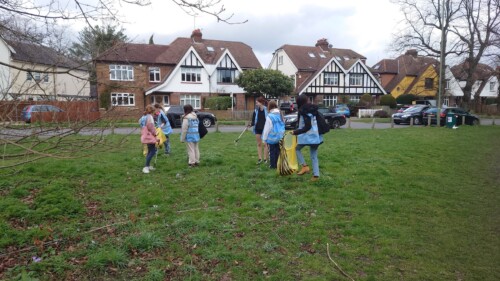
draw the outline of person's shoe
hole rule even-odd
[[[188,164],[189,168],[191,168],[195,167],[195,164]]]
[[[319,177],[317,176],[313,176],[310,180],[311,182],[315,182],[319,180]]]
[[[149,171],[152,171],[156,169],[157,168],[155,168],[152,166],[147,167],[149,168]]]
[[[142,172],[146,174],[150,172],[149,167],[144,167],[142,170]]]
[[[310,170],[308,166],[306,165],[307,166],[302,166],[301,170],[296,174],[298,175],[303,175],[310,172]]]
[[[196,162],[195,164],[194,162],[194,166],[199,166],[199,162]]]
[[[259,159],[256,164],[259,165],[263,162],[262,159]]]
[[[267,158],[266,160],[265,158],[264,163],[267,164],[268,162]]]

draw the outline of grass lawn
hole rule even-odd
[[[319,150],[321,177],[319,182],[309,183],[310,175],[281,177],[264,166],[256,166],[255,138],[248,132],[235,147],[234,141],[240,133],[209,133],[201,143],[201,167],[188,168],[185,147],[178,140],[178,134],[172,136],[173,155],[157,157],[157,170],[147,175],[141,173],[144,160],[138,135],[130,136],[123,146],[114,146],[123,136],[107,136],[110,149],[90,157],[73,160],[45,160],[24,165],[16,170],[0,170],[0,279],[20,280],[350,280],[339,268],[354,280],[500,280],[500,126],[458,128],[456,129],[415,127],[402,129],[362,130],[341,129],[329,132]],[[304,152],[310,164],[307,147]]]

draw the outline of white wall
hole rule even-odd
[[[6,94],[9,86],[10,76],[9,68],[8,67],[4,65],[0,65],[0,100],[4,100],[9,98],[10,97]],[[0,62],[7,64],[11,63],[10,62],[10,52],[8,47],[5,41],[3,41],[0,37]]]

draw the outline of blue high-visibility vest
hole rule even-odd
[[[311,119],[311,129],[305,133],[301,134],[297,136],[297,143],[300,144],[321,144],[323,141],[323,136],[319,134],[316,117],[313,114],[309,113],[307,114]],[[299,121],[299,129],[301,129],[305,126],[304,119],[301,115]]]
[[[255,129],[255,125],[257,124],[259,108],[258,106],[254,111],[255,112],[254,123],[253,133],[255,134],[256,133]],[[264,106],[264,110],[265,118],[269,115],[268,114],[267,108],[268,107]]]
[[[170,134],[174,131],[173,130],[167,117],[163,111],[160,111],[160,113],[157,118],[157,127],[159,127],[163,122],[161,121],[165,121],[166,124],[165,125],[162,129],[163,133],[168,136]]]
[[[266,143],[271,144],[277,144],[283,138],[285,131],[285,125],[281,118],[281,115],[278,113],[269,113],[268,117],[272,120],[273,128],[269,133],[266,140]]]
[[[200,140],[200,136],[198,131],[199,121],[197,118],[195,119],[188,119],[189,123],[188,129],[186,135],[186,141],[189,142],[199,142]]]

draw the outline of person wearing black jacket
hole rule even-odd
[[[252,122],[248,127],[254,126],[253,132],[255,135],[257,144],[258,160],[257,165],[261,164],[262,162],[267,163],[268,153],[268,149],[267,144],[262,141],[262,135],[268,113],[266,105],[266,101],[264,97],[261,96],[256,99],[256,107],[252,116]]]
[[[305,146],[310,146],[310,155],[313,171],[313,176],[310,181],[315,181],[319,180],[319,173],[318,150],[319,145],[323,142],[323,137],[319,133],[316,118],[318,111],[318,106],[308,103],[308,97],[303,94],[297,97],[298,115],[298,129],[293,131],[292,134],[297,136],[297,145],[296,150],[298,163],[302,166],[300,171],[296,174],[303,175],[310,172],[310,168],[306,163],[300,150]]]

